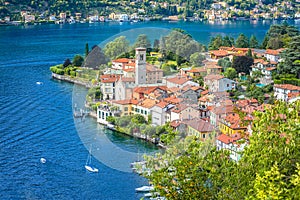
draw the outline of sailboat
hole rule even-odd
[[[94,167],[91,166],[91,157],[92,159],[91,152],[91,147],[89,151],[89,152],[85,166],[85,169],[91,172],[93,172],[97,173],[98,171],[98,169]]]

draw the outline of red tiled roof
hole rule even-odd
[[[120,75],[106,74],[105,75],[101,75],[100,78],[100,82],[105,83],[112,83],[117,81],[120,77]]]
[[[194,129],[195,129],[200,132],[211,132],[215,130],[215,129],[210,123],[205,121],[201,119],[194,119],[187,121],[186,124]]]
[[[283,49],[279,49],[275,50],[271,49],[267,49],[265,52],[265,54],[275,55],[279,55],[281,51],[285,50]]]
[[[140,106],[145,108],[149,108],[153,107],[156,103],[156,101],[151,99],[145,99],[145,100],[138,104]]]
[[[214,50],[210,51],[210,53],[216,56],[220,56],[221,58],[221,56],[225,57],[225,56],[229,55],[227,51],[223,50]]]
[[[300,92],[293,92],[288,94],[288,98],[294,98],[300,96]]]
[[[218,140],[226,144],[232,143],[237,141],[238,140],[242,139],[243,138],[239,135],[241,134],[235,134],[231,136],[229,136],[225,134],[221,133],[223,134],[219,134],[221,135],[217,136],[217,140]]]
[[[274,86],[275,88],[279,88],[287,90],[295,90],[300,91],[300,87],[298,86],[293,85],[289,84],[275,84]]]
[[[201,92],[201,94],[202,96],[208,94],[210,92],[207,90],[205,90]]]
[[[156,106],[158,106],[162,108],[165,108],[168,104],[169,106],[169,103],[162,101],[156,104]]]
[[[189,79],[185,77],[175,76],[177,77],[170,78],[166,80],[169,82],[170,82],[181,85],[189,81],[191,79]]]
[[[276,69],[276,67],[269,67],[265,69],[268,71],[272,71]]]
[[[124,63],[130,63],[128,62],[132,61],[132,59],[124,58],[118,58],[120,59],[116,59],[111,62]]]
[[[172,96],[167,98],[166,98],[163,100],[169,103],[176,104],[177,104],[181,102],[183,102],[181,101],[183,100],[176,97]]]

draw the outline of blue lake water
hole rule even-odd
[[[72,118],[72,105],[74,105],[74,95],[83,98],[86,90],[80,87],[74,88],[72,84],[52,80],[48,67],[62,62],[67,58],[71,58],[76,54],[83,54],[86,42],[92,46],[100,43],[116,34],[136,28],[155,27],[167,29],[180,28],[187,30],[197,41],[207,44],[211,36],[219,34],[229,34],[236,38],[242,32],[249,36],[253,33],[261,41],[272,22],[253,22],[244,21],[237,22],[213,24],[205,23],[180,23],[154,22],[130,24],[109,23],[60,25],[46,25],[18,27],[0,27],[0,199],[139,199],[141,195],[135,193],[134,189],[146,183],[145,179],[125,170],[130,164],[119,155],[120,150],[136,153],[141,152],[152,152],[154,148],[148,144],[119,134],[106,131],[91,118],[86,118],[83,122]],[[89,144],[93,144],[95,151],[94,165],[99,169],[99,174],[92,174],[83,169],[87,157]],[[41,156],[48,160],[44,165],[40,163]],[[36,85],[37,80],[44,83],[41,85]],[[139,33],[139,31],[132,30],[131,34]]]

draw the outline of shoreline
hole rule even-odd
[[[92,85],[89,81],[77,80],[79,79],[69,77],[64,75],[60,75],[58,74],[52,73],[52,78],[58,80],[67,82],[75,84],[86,87],[88,89],[92,87]]]
[[[88,89],[92,87],[92,85],[88,82],[84,81],[76,80],[76,78],[72,78],[64,75],[60,75],[53,73],[52,74],[52,78],[61,81],[63,81],[86,87]],[[149,138],[142,136],[144,135],[137,134],[133,134],[133,135],[117,130],[112,130],[118,132],[127,136],[128,136],[142,140],[143,140],[152,144],[160,148],[166,149],[167,147],[160,143],[155,143],[155,138]],[[87,115],[95,119],[97,123],[97,115],[95,111],[92,111]],[[105,124],[98,123],[100,124],[105,126]],[[87,107],[89,106],[85,105],[86,108],[89,108]]]
[[[190,22],[194,23],[203,22],[209,22],[213,23],[224,22],[230,22],[249,21],[295,21],[300,20],[300,18],[290,18],[284,19],[286,18],[276,19],[252,19],[250,18],[232,19],[212,20],[202,18],[195,20],[186,20],[182,19],[176,20],[156,19],[145,20],[141,20],[137,22],[129,21],[119,21],[115,20],[105,21],[96,21],[92,23],[111,23],[109,22],[118,23],[142,23],[150,21],[167,22],[171,22],[169,23],[176,22]],[[68,22],[60,23],[56,23],[53,21],[39,21],[27,23],[23,22],[16,21],[10,21],[9,23],[5,22],[6,23],[0,23],[0,27],[3,26],[35,26],[49,24],[55,24],[59,25],[68,24],[89,24],[89,22],[87,21],[83,23],[81,22],[70,23]]]

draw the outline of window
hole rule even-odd
[[[147,115],[147,111],[144,111],[144,114]]]
[[[144,113],[142,109],[141,110],[141,114],[143,114]]]
[[[124,111],[128,111],[128,107],[124,107]]]
[[[204,134],[202,134],[202,138],[205,138],[207,136]]]

